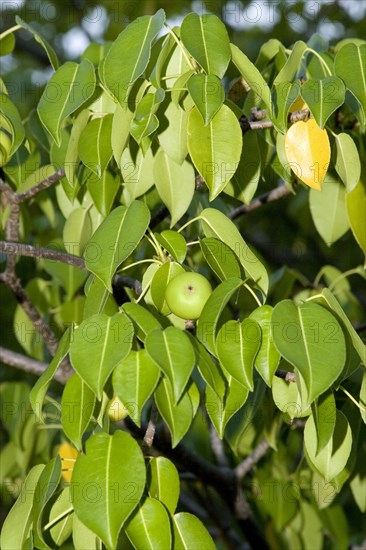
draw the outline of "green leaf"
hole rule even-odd
[[[333,434],[326,445],[318,452],[319,444],[315,423],[313,415],[309,417],[306,423],[304,433],[304,443],[307,457],[311,466],[315,468],[328,481],[334,479],[345,467],[351,451],[352,443],[352,433],[348,421],[343,413],[338,410],[336,412],[336,420]]]
[[[83,318],[86,319],[97,313],[104,313],[111,315],[117,313],[117,305],[112,295],[105,287],[101,280],[92,274],[86,283],[85,288],[86,300],[84,306]]]
[[[74,373],[67,382],[62,394],[61,409],[61,414],[62,427],[65,434],[80,452],[82,449],[82,437],[86,430],[93,415],[95,404],[95,394],[87,385],[78,374]]]
[[[200,74],[196,75],[192,75],[187,84],[188,90],[196,106],[202,117],[205,126],[207,126],[221,107],[225,98],[225,92],[220,79],[216,76],[212,74]]]
[[[216,547],[210,535],[201,521],[195,516],[186,512],[180,512],[173,516],[174,541],[173,550],[188,550],[192,549],[197,550],[215,550]]]
[[[241,270],[237,259],[234,253],[224,242],[212,237],[208,237],[200,240],[200,246],[205,259],[211,269],[218,277],[222,281],[231,277],[241,278]]]
[[[81,208],[77,208],[71,212],[65,223],[63,231],[63,241],[67,252],[72,255],[81,256],[92,234],[92,222],[87,209]]]
[[[297,41],[294,45],[292,49],[291,53],[287,60],[285,64],[280,71],[275,79],[273,84],[277,85],[283,82],[292,82],[301,68],[301,60],[304,53],[307,48],[306,42],[301,41]]]
[[[96,207],[101,214],[106,217],[109,213],[113,205],[117,193],[120,188],[120,183],[119,178],[108,171],[105,171],[100,178],[92,177],[87,180],[87,187],[90,194]]]
[[[73,366],[76,371],[96,395],[99,400],[101,400],[104,386],[108,378],[118,362],[127,356],[131,349],[133,333],[133,327],[132,323],[124,313],[116,313],[112,318],[104,314],[97,314],[83,321],[75,331],[73,340],[70,346],[70,358]]]
[[[158,88],[155,92],[149,91],[141,98],[136,108],[135,114],[131,124],[130,133],[135,140],[141,147],[144,153],[149,149],[151,141],[144,138],[146,138],[155,132],[159,125],[159,119],[155,114],[165,97],[165,92],[162,88]]]
[[[172,537],[169,516],[164,505],[154,498],[147,497],[139,507],[127,524],[125,528],[126,533],[135,548],[142,548],[146,550],[166,549],[171,548]]]
[[[196,366],[201,376],[206,383],[216,394],[219,399],[222,399],[224,395],[226,387],[226,381],[220,369],[214,361],[211,355],[207,352],[205,348],[192,334],[188,333],[188,336],[194,349],[196,357]]]
[[[26,542],[29,537],[33,519],[32,513],[33,511],[33,502],[38,481],[45,467],[43,464],[38,464],[31,469],[22,485],[20,493],[15,503],[6,517],[3,524],[1,534],[1,549],[6,550],[23,549]]]
[[[286,80],[274,85],[272,95],[272,99],[273,103],[272,108],[272,121],[277,130],[283,134],[285,134],[287,129],[287,118],[289,109],[298,96],[300,91],[300,81],[298,80],[292,83]],[[252,132],[248,132],[249,135]]]
[[[15,47],[16,42],[14,33],[12,33],[5,36],[0,35],[0,56],[4,56],[8,55],[12,53]]]
[[[158,138],[160,145],[162,148],[172,160],[181,165],[185,159],[188,153],[187,134],[187,125],[188,115],[186,111],[178,105],[174,105],[173,101],[169,102],[168,106],[164,113],[164,116],[167,121],[167,126],[163,130],[159,132]]]
[[[154,16],[143,16],[136,19],[124,29],[113,43],[106,56],[102,66],[101,75],[102,79],[109,90],[124,108],[130,92],[133,85],[136,81],[144,72],[149,62],[152,43],[162,28],[165,21],[165,15],[164,10],[160,9]]]
[[[60,364],[68,353],[72,336],[72,329],[68,328],[64,333],[60,341],[55,355],[47,368],[37,380],[30,393],[29,398],[31,406],[39,421],[44,422],[42,411],[43,403],[50,384]]]
[[[73,504],[77,515],[84,524],[101,538],[109,550],[117,547],[118,535],[122,526],[137,506],[142,496],[145,484],[146,474],[143,455],[137,442],[128,434],[119,430],[111,436],[103,432],[91,436],[86,443],[86,455],[79,455],[73,471]]]
[[[332,438],[336,422],[336,405],[333,392],[329,391],[319,397],[312,405],[313,416],[316,429],[317,439],[317,448],[316,452],[317,454],[327,445],[331,438]]]
[[[183,20],[180,31],[181,39],[185,47],[195,60],[197,61],[207,74],[215,75],[222,78],[225,73],[231,58],[230,45],[228,34],[225,26],[216,15],[206,14],[199,16],[195,13],[190,13]]]
[[[336,318],[326,309],[317,304],[306,302],[297,307],[291,300],[284,300],[275,306],[272,315],[272,325],[274,342],[278,350],[286,360],[299,370],[304,380],[308,392],[309,404],[317,397],[326,391],[335,381],[341,373],[344,367],[346,358],[346,351],[345,340],[342,329]]]
[[[280,355],[274,345],[271,328],[271,323],[273,308],[269,304],[255,309],[250,315],[250,318],[258,322],[262,333],[261,344],[258,353],[255,358],[254,365],[256,369],[267,385],[271,388],[273,377],[278,367],[280,359]]]
[[[193,420],[193,408],[191,400],[187,392],[183,394],[182,397],[176,405],[172,388],[170,382],[164,377],[160,382],[154,394],[156,404],[160,414],[164,420],[168,427],[172,437],[172,448],[176,447],[188,430]]]
[[[113,115],[109,114],[108,115],[94,119],[89,122],[81,133],[78,145],[78,149],[80,158],[84,165],[99,177],[101,177],[105,170],[112,156],[111,133]]]
[[[111,137],[111,143],[114,157],[119,167],[121,166],[121,157],[124,150],[127,144],[130,134],[130,127],[134,114],[134,112],[129,109],[123,109],[120,104],[116,104],[116,108],[113,117]]]
[[[346,191],[343,185],[329,173],[325,176],[321,192],[315,189],[310,189],[309,196],[309,201],[310,209],[315,227],[325,243],[330,246],[344,235],[349,228],[349,223],[347,215],[345,202],[346,198]]]
[[[255,102],[257,103],[259,98],[263,101],[270,115],[272,109],[271,104],[271,95],[269,87],[259,71],[249,59],[238,47],[233,44],[230,44],[231,48],[233,62],[246,82],[248,84],[255,95]]]
[[[353,235],[366,257],[366,184],[360,180],[356,187],[352,191],[347,193],[346,198],[346,204],[349,221]]]
[[[59,62],[56,54],[54,50],[48,42],[39,34],[37,30],[30,25],[24,21],[16,14],[15,19],[16,23],[26,30],[32,34],[37,42],[42,46],[46,53],[55,72],[59,66]]]
[[[71,301],[76,292],[85,281],[88,275],[86,271],[76,267],[49,259],[44,259],[42,262],[42,266],[46,272],[50,274],[55,280],[60,282],[66,292],[66,296],[65,297],[66,301]],[[58,251],[60,251],[59,247]]]
[[[168,283],[176,276],[185,272],[182,266],[175,262],[167,261],[161,265],[152,277],[150,289],[151,298],[158,311],[165,315],[169,314],[170,310],[165,299],[165,293]]]
[[[260,180],[262,164],[261,153],[257,136],[257,132],[248,132],[243,133],[243,146],[238,168],[237,170],[225,188],[224,192],[236,198],[246,204],[249,204],[253,197],[257,189]]]
[[[360,391],[359,400],[359,404],[361,408],[360,410],[361,412],[361,416],[365,424],[366,424],[366,370],[364,370],[361,386]]]
[[[40,548],[49,547],[45,540],[43,531],[44,515],[48,504],[55,492],[61,479],[61,460],[60,456],[56,456],[45,466],[38,480],[35,492],[35,496],[33,504],[33,524],[34,546]]]
[[[284,528],[295,516],[298,509],[298,504],[297,500],[298,496],[298,491],[289,487],[289,482],[286,480],[276,479],[271,490],[266,490],[267,480],[260,486],[259,490],[263,491],[262,504],[266,512],[272,517],[275,528],[277,532],[281,532]],[[283,497],[285,493],[287,497]]]
[[[227,373],[226,376],[228,385],[226,391],[225,398],[219,397],[216,392],[213,391],[210,386],[206,386],[206,401],[205,403],[207,412],[220,438],[222,439],[224,434],[225,428],[228,422],[239,410],[244,404],[249,396],[249,392],[248,388],[237,381]]]
[[[156,329],[161,328],[161,325],[154,315],[149,311],[145,308],[138,304],[128,302],[123,304],[122,308],[130,318],[134,325],[136,336],[143,342],[145,342],[145,339],[148,333]]]
[[[222,312],[232,296],[243,284],[242,280],[238,278],[229,278],[216,287],[207,301],[198,320],[197,327],[197,337],[211,354],[216,355],[216,350],[215,344],[216,338],[216,328]]]
[[[94,93],[96,82],[95,70],[91,62],[85,59],[79,64],[72,62],[68,62],[63,65],[56,71],[48,82],[37,107],[38,114],[41,121],[57,145],[61,146],[61,130],[64,120],[82,106]]]
[[[169,230],[165,230],[160,233],[155,233],[155,237],[165,250],[178,262],[182,264],[186,256],[187,251],[187,247],[186,242],[183,236],[179,233],[175,231]]]
[[[282,411],[291,421],[295,418],[302,418],[307,416],[311,413],[311,409],[302,400],[297,384],[292,382],[281,379],[275,376],[272,383],[272,394],[274,402],[280,411]]]
[[[89,242],[84,253],[85,262],[88,270],[95,274],[105,285],[108,290],[112,293],[112,278],[117,268],[126,258],[130,256],[143,237],[150,220],[150,214],[149,210],[145,204],[138,201],[133,201],[128,208],[122,206],[115,208],[98,228]]]
[[[261,344],[261,330],[257,322],[252,319],[244,319],[241,323],[234,320],[230,320],[223,325],[218,333],[216,340],[216,347],[217,353],[221,366],[237,381],[251,391],[253,391],[253,375],[254,361]]]
[[[320,128],[324,128],[330,116],[344,103],[345,99],[346,90],[342,80],[335,76],[329,76],[323,79],[309,79],[300,87],[301,95],[308,107]]]
[[[350,483],[350,487],[354,498],[360,511],[364,514],[366,511],[366,453],[365,444],[357,449],[357,460],[355,468],[355,472],[352,479]],[[364,374],[364,380],[366,377]]]
[[[345,45],[337,52],[334,63],[334,71],[344,82],[346,86],[361,104],[364,113],[366,116],[366,89],[365,85],[366,79],[366,44],[358,45],[350,43]]]
[[[160,197],[169,210],[171,217],[170,227],[172,228],[186,212],[193,198],[195,187],[195,176],[192,164],[184,160],[181,166],[173,160],[162,150],[160,150],[154,160],[153,172],[155,184]]]
[[[256,284],[265,297],[267,294],[269,281],[267,271],[264,266],[257,258],[245,242],[235,224],[230,220],[223,213],[218,210],[210,208],[206,208],[201,213],[199,218],[202,222],[204,232],[206,237],[214,237],[220,240],[229,246],[234,251],[246,273]]]
[[[342,181],[346,187],[348,192],[353,191],[359,182],[361,175],[361,166],[359,153],[355,143],[351,137],[347,134],[342,132],[342,133],[335,135],[336,149],[336,157],[335,168]]]
[[[4,125],[4,118],[7,123],[7,128],[6,128],[11,135],[12,143],[9,153],[8,152],[9,157],[13,155],[18,149],[22,143],[25,137],[25,132],[21,118],[18,110],[7,95],[3,93],[0,93],[0,113],[3,117],[2,125]],[[29,175],[26,172],[25,176]]]
[[[86,548],[89,550],[101,550],[101,542],[95,533],[94,533],[83,524],[75,513],[73,515],[73,530],[72,539],[74,546],[75,550],[85,550]]]
[[[188,121],[188,150],[194,165],[205,181],[209,189],[211,201],[219,195],[236,172],[240,158],[242,149],[242,132],[237,118],[231,109],[225,105],[222,106],[210,123],[206,126],[196,106],[190,111]]]
[[[132,157],[130,148],[127,147],[124,151],[120,159],[120,167],[124,183],[123,196],[127,204],[129,204],[135,199],[146,193],[154,184],[153,168],[154,162],[154,158],[151,149],[148,150],[144,156],[141,148],[138,150],[135,158]]]
[[[69,486],[66,486],[58,495],[56,501],[52,506],[49,515],[49,523],[53,522],[53,525],[49,528],[49,533],[54,543],[57,547],[62,547],[63,543],[69,538],[72,533],[73,527],[73,517],[74,515],[71,503],[71,491]]]
[[[137,351],[132,350],[129,355],[120,361],[117,365],[113,373],[113,386],[114,392],[128,411],[133,421],[140,427],[141,412],[148,399],[154,391],[160,377],[160,371],[145,349]]]
[[[178,471],[174,464],[164,456],[150,458],[147,471],[147,484],[149,495],[163,503],[171,514],[174,514],[178,502],[180,490],[180,481]]]
[[[168,379],[173,389],[174,397],[174,403],[177,404],[185,389],[192,371],[195,364],[195,354],[188,337],[184,332],[175,327],[169,327],[164,330],[158,329],[151,332],[146,336],[145,343],[145,348],[148,354],[161,370]]]

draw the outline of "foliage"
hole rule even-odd
[[[16,20],[42,44],[54,70],[30,116],[23,121],[3,82],[0,100],[1,214],[3,236],[0,249],[8,259],[0,282],[18,301],[13,317],[14,333],[26,356],[0,347],[1,362],[39,376],[37,382],[9,379],[0,384],[5,444],[1,459],[1,482],[5,502],[18,498],[5,519],[1,537],[1,548],[86,548],[223,548],[248,542],[252,547],[289,548],[342,548],[362,542],[366,532],[360,518],[365,511],[366,347],[361,337],[366,325],[361,291],[352,292],[349,277],[355,274],[362,282],[366,250],[365,81],[366,41],[348,38],[331,47],[319,36],[294,43],[290,50],[274,39],[262,44],[255,63],[231,41],[224,25],[215,15],[187,14],[180,28],[168,27],[163,9],[132,21],[112,43],[89,45],[79,62],[60,63],[52,47],[27,22]],[[298,261],[291,269],[277,255],[281,243],[264,245],[250,220],[256,209],[269,236],[286,216],[284,202],[306,238],[323,241],[324,258],[347,238],[350,253],[332,266],[326,260],[311,277]],[[164,292],[174,277],[192,271],[204,274],[213,286],[197,322],[171,314]],[[14,46],[13,29],[0,36],[7,54]],[[32,261],[18,256],[36,257],[37,265],[27,274],[17,267]]]

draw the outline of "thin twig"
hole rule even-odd
[[[236,476],[239,481],[244,478],[258,461],[265,455],[270,447],[268,442],[265,438],[257,445],[253,452],[238,465],[235,469]]]
[[[286,381],[295,383],[296,381],[296,377],[295,373],[294,373],[279,369],[278,368],[275,372],[275,376],[285,380]]]
[[[15,255],[30,257],[33,257],[37,259],[48,259],[58,261],[81,269],[86,270],[85,262],[83,258],[77,257],[58,250],[49,249],[47,248],[34,246],[27,244],[5,241],[0,241],[0,251],[10,256]]]
[[[238,218],[239,216],[244,215],[270,202],[275,201],[279,199],[292,193],[291,189],[282,184],[276,188],[254,199],[247,205],[242,205],[235,209],[231,211],[228,215],[228,219],[234,220]]]
[[[64,168],[61,168],[54,173],[26,191],[22,193],[16,194],[16,199],[19,203],[24,201],[33,197],[40,192],[50,187],[59,181],[65,176],[65,172]]]
[[[143,439],[145,449],[146,448],[150,448],[153,444],[156,428],[158,417],[158,410],[156,405],[154,401],[153,401],[150,415],[150,419]]]

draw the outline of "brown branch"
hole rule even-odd
[[[294,373],[279,369],[277,369],[275,373],[275,376],[285,380],[286,381],[295,383],[296,381],[296,377],[295,373]]]
[[[230,212],[227,217],[232,220],[236,220],[239,216],[247,214],[252,211],[270,202],[275,201],[292,193],[291,189],[282,184],[276,188],[254,199],[247,205],[242,205],[235,209]]]
[[[41,191],[50,187],[59,181],[65,176],[65,172],[64,168],[60,168],[59,170],[54,173],[26,191],[22,193],[15,193],[17,203],[19,203],[29,199],[33,197]]]
[[[19,353],[12,351],[0,346],[0,362],[7,365],[18,369],[26,373],[32,374],[37,376],[41,376],[48,366],[48,364],[28,357]],[[66,383],[68,376],[66,379],[63,373],[59,368],[54,377],[55,380],[64,385]]]
[[[238,480],[240,480],[248,474],[253,467],[267,452],[270,447],[268,441],[264,439],[257,445],[253,452],[238,465],[235,469],[235,473]]]
[[[83,270],[86,270],[85,262],[83,258],[71,255],[58,250],[55,250],[42,247],[35,247],[31,245],[21,243],[5,241],[0,241],[0,251],[10,256],[14,256],[16,255],[29,257],[33,257],[37,259],[50,259],[76,267]]]
[[[157,422],[158,420],[158,410],[156,405],[154,401],[153,401],[150,415],[150,419],[143,439],[143,444],[145,448],[149,448],[152,446],[155,434]]]

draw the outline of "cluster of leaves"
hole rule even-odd
[[[54,247],[70,256],[67,264],[41,259],[39,277],[32,279],[26,289],[31,300],[62,336],[56,355],[30,392],[24,384],[8,383],[1,386],[3,401],[17,404],[16,426],[13,411],[3,412],[12,439],[5,448],[6,477],[29,473],[3,528],[2,547],[60,547],[72,534],[74,548],[100,548],[101,541],[109,549],[132,543],[135,548],[215,548],[210,536],[196,516],[176,511],[180,482],[175,466],[165,457],[145,458],[131,435],[108,422],[108,405],[113,394],[119,397],[136,426],[144,425],[153,401],[170,432],[173,449],[198,422],[198,411],[209,418],[220,439],[226,440],[232,460],[250,453],[264,435],[278,456],[255,472],[255,481],[261,489],[272,478],[277,497],[269,496],[256,503],[259,518],[271,518],[276,536],[290,548],[311,536],[316,548],[322,545],[325,527],[341,548],[345,540],[335,525],[343,520],[339,506],[330,506],[347,481],[360,511],[366,510],[363,436],[366,419],[366,347],[350,320],[355,299],[346,276],[356,273],[364,277],[362,265],[344,274],[326,265],[313,284],[298,277],[304,288],[297,293],[269,274],[267,265],[244,239],[233,220],[236,206],[250,204],[260,185],[272,187],[281,177],[290,192],[308,184],[310,208],[316,229],[329,246],[350,230],[365,254],[366,179],[364,170],[366,109],[365,74],[366,43],[360,40],[344,40],[330,51],[318,35],[307,44],[299,40],[289,52],[275,38],[263,45],[254,64],[229,39],[224,25],[213,15],[188,14],[180,28],[167,28],[163,11],[133,21],[112,43],[89,45],[80,62],[68,62],[60,66],[51,47],[26,22],[16,21],[42,43],[55,70],[37,106],[24,125],[3,84],[0,102],[0,157],[6,179],[20,195],[61,168],[64,172],[53,193],[36,195],[36,205],[48,219]],[[190,332],[183,321],[171,313],[165,301],[165,290],[172,277],[191,269],[200,269],[215,286],[195,327]],[[43,343],[19,305],[14,320],[18,340],[30,357],[44,359]],[[62,437],[72,443],[74,454],[51,458],[53,431],[47,404],[50,399],[55,412],[61,410]],[[47,395],[56,372],[68,355],[75,373],[67,380],[60,403]],[[126,285],[127,302],[117,304],[113,292],[126,271],[142,282],[138,298]],[[288,480],[300,487],[294,498],[283,498]],[[29,439],[42,422],[50,429],[39,432],[34,449],[29,450]],[[288,428],[298,419],[305,419],[303,436]],[[11,215],[11,205],[2,205],[3,228]],[[278,378],[278,368],[292,374],[296,383]],[[13,34],[3,34],[7,52],[14,47]],[[226,74],[231,63],[238,75],[229,83]],[[152,231],[163,209],[165,216],[160,231]],[[350,399],[345,403],[335,397],[342,388]],[[303,444],[306,463],[295,456]],[[32,224],[24,211],[24,227]],[[33,410],[24,415],[23,402]],[[165,25],[169,34],[158,38]],[[318,284],[323,276],[329,289]],[[73,264],[76,255],[83,265]]]

